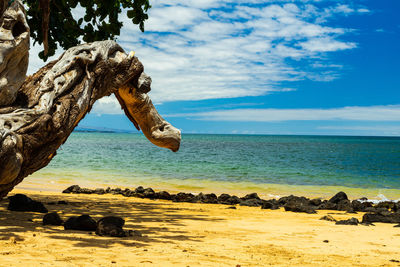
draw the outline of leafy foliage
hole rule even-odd
[[[148,17],[147,12],[150,7],[149,0],[50,0],[50,15],[48,27],[48,52],[46,56],[43,50],[39,53],[39,57],[46,61],[48,57],[54,55],[58,45],[65,49],[78,45],[81,41],[90,42],[109,39],[114,39],[120,34],[120,30],[123,24],[119,19],[122,8],[128,9],[127,14],[134,24],[138,24],[141,31],[144,31],[144,22]],[[42,27],[43,11],[41,8],[38,0],[22,0],[27,7],[27,11],[28,23],[31,30],[31,36],[35,41],[42,45],[44,38]],[[72,13],[72,9],[76,8],[79,4],[85,11],[84,17],[78,18],[74,17]]]

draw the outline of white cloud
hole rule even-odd
[[[263,95],[275,91],[285,91],[278,85],[282,82],[308,79],[329,81],[338,77],[339,73],[336,62],[328,61],[326,53],[355,48],[358,44],[340,40],[341,36],[351,33],[351,29],[346,29],[325,23],[331,17],[361,13],[361,7],[327,2],[330,7],[322,9],[315,4],[316,0],[257,1],[209,0],[153,0],[149,15],[149,19],[145,24],[146,33],[139,32],[137,25],[133,25],[124,11],[122,18],[124,24],[118,41],[127,51],[134,50],[144,65],[146,71],[153,79],[151,96],[155,102],[182,100],[199,100]],[[31,59],[30,74],[43,64],[35,54],[41,49],[36,46],[31,50]],[[96,112],[115,112],[119,105],[113,109],[107,106],[115,105],[116,101],[106,101],[96,106]],[[312,68],[316,60],[325,68]],[[293,59],[300,64],[293,65],[286,59]],[[83,10],[77,10],[73,15],[78,15]]]
[[[207,112],[192,113],[180,114],[173,114],[165,117],[187,117],[201,120],[218,121],[239,121],[268,122],[291,121],[310,121],[333,120],[367,121],[396,121],[400,122],[400,105],[390,105],[386,106],[371,106],[363,107],[357,106],[337,108],[327,109],[243,109],[221,110]]]
[[[92,114],[124,114],[124,112],[121,107],[118,101],[113,94],[112,96],[104,97],[102,98],[95,102],[95,103],[91,111]]]

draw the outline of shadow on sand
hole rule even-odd
[[[47,234],[50,238],[70,241],[77,247],[97,247],[106,248],[115,244],[119,244],[131,247],[145,247],[157,242],[160,243],[173,243],[181,241],[190,241],[201,242],[205,236],[193,235],[185,230],[185,226],[188,221],[200,221],[209,222],[221,221],[221,219],[210,217],[201,208],[189,208],[169,202],[156,200],[152,202],[139,199],[125,198],[121,196],[110,197],[104,198],[98,197],[90,199],[90,196],[67,195],[63,196],[51,195],[40,195],[30,194],[31,199],[42,201],[50,212],[58,212],[64,221],[71,216],[75,216],[84,214],[88,214],[97,220],[105,216],[121,216],[125,221],[124,230],[139,230],[142,234],[141,238],[137,236],[120,238],[114,237],[103,237],[97,236],[93,233],[78,231],[66,230],[61,226],[42,226],[42,219],[44,214],[33,212],[19,212],[7,210],[8,199],[6,198],[0,201],[0,240],[10,240],[23,241],[22,234],[31,232],[32,234],[39,233]],[[59,201],[64,199],[69,204],[55,204],[51,205],[46,203]],[[195,209],[196,214],[187,214],[188,209],[192,210]]]

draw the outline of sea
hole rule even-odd
[[[180,150],[175,153],[151,144],[142,134],[124,133],[73,132],[65,144],[60,147],[57,154],[48,166],[26,178],[20,187],[27,188],[38,186],[46,190],[58,190],[72,184],[94,188],[107,186],[126,188],[134,188],[140,185],[158,190],[182,191],[195,193],[204,192],[245,194],[255,192],[264,197],[278,197],[291,194],[326,197],[339,191],[344,191],[355,197],[365,196],[380,200],[390,199],[395,200],[400,199],[400,137],[313,136],[279,135],[223,135],[201,134],[183,134]]]

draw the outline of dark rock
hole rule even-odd
[[[386,210],[387,211],[381,211],[373,213],[368,213],[364,214],[362,221],[364,223],[371,223],[375,222],[388,223],[400,223],[400,213],[392,213]]]
[[[300,202],[293,201],[286,203],[284,206],[285,211],[300,212],[309,213],[307,214],[312,214],[316,213],[315,208],[315,207],[308,204],[308,202]]]
[[[112,189],[111,188],[110,193],[114,195],[121,194],[123,193],[121,192],[123,192],[121,188],[114,188],[116,189]]]
[[[337,210],[340,211],[345,211],[349,213],[354,213],[354,210],[350,201],[351,200],[341,200],[337,205]]]
[[[358,200],[353,200],[351,204],[353,208],[354,211],[363,211],[361,212],[365,211],[366,208],[371,207],[374,205],[370,202],[362,202]]]
[[[141,186],[140,186],[136,188],[135,191],[136,193],[140,194],[144,193],[145,189]]]
[[[93,194],[94,192],[94,190],[86,188],[81,188],[79,192],[79,193],[84,194]]]
[[[320,220],[332,221],[336,222],[336,218],[335,220],[331,215],[326,215],[322,217],[321,216]]]
[[[239,197],[235,196],[231,196],[230,198],[225,201],[227,202],[223,204],[235,205],[240,203],[241,201],[241,199]]]
[[[154,190],[151,188],[147,188],[143,191],[142,195],[143,193],[144,198],[147,198],[154,199],[156,195]]]
[[[309,202],[309,204],[314,206],[318,206],[322,204],[322,200],[318,198],[316,199],[311,199]]]
[[[158,194],[159,199],[170,200],[171,200],[171,195],[166,191],[160,191]]]
[[[262,209],[273,209],[271,210],[279,209],[279,204],[277,200],[273,199],[269,200],[263,201],[261,208]]]
[[[93,193],[95,194],[99,194],[100,195],[105,194],[105,190],[102,188],[96,188]]]
[[[80,193],[80,189],[81,189],[79,185],[73,185],[71,186],[66,189],[61,192],[63,193]]]
[[[57,202],[57,204],[62,205],[68,205],[68,202],[63,200],[61,200]]]
[[[231,207],[227,207],[226,209],[237,209],[236,206],[229,206]]]
[[[393,227],[400,227],[400,224],[396,225]]]
[[[260,198],[257,193],[250,193],[252,194],[247,194],[247,195],[241,198],[241,199],[245,201],[245,200],[254,199],[260,199]]]
[[[322,210],[337,210],[337,205],[338,204],[334,203],[324,200],[321,205],[319,205],[317,209]]]
[[[47,213],[48,211],[47,209],[41,202],[33,200],[25,195],[23,194],[16,194],[16,195],[8,197],[9,201],[8,210],[15,211],[30,211],[34,212]]]
[[[203,203],[215,204],[218,203],[218,199],[216,195],[212,193],[210,194],[206,194],[200,193],[195,197],[196,201],[196,202]]]
[[[44,214],[43,221],[43,225],[54,225],[59,226],[63,224],[63,220],[60,217],[57,212],[51,212],[53,213],[49,213],[45,215]]]
[[[127,197],[131,197],[135,196],[136,193],[134,193],[136,192],[129,189],[125,189],[122,193],[123,196]]]
[[[363,201],[367,201],[369,199],[365,197],[362,197],[358,200]]]
[[[379,202],[376,206],[375,204],[375,208],[383,208],[388,210],[392,210],[396,208],[396,203],[391,201],[385,201],[383,202]]]
[[[97,224],[95,220],[93,219],[88,215],[83,215],[79,216],[73,216],[67,219],[64,224],[64,229],[67,230],[75,230],[88,231],[92,231],[96,230]]]
[[[328,201],[329,202],[337,204],[341,201],[344,200],[348,200],[348,198],[346,194],[347,193],[345,193],[341,191],[342,192],[339,192]]]
[[[218,198],[218,203],[223,204],[229,204],[228,202],[228,198],[229,199],[232,197],[228,194],[221,194]]]
[[[336,221],[336,223],[334,224],[339,225],[358,225],[359,223],[358,219],[356,218],[350,218],[352,219],[344,220]]]
[[[305,205],[309,205],[309,199],[304,197],[300,197],[292,195],[284,197],[283,197],[278,200],[279,205],[283,206],[290,202],[299,203],[301,203]]]
[[[263,203],[264,202],[260,199],[253,198],[251,199],[244,200],[239,203],[240,206],[244,206],[257,207],[261,206]]]
[[[329,243],[329,240],[323,240],[324,243]]]
[[[96,234],[100,236],[125,237],[127,234],[122,228],[125,222],[122,218],[114,216],[106,216],[108,217],[104,217],[97,222]]]
[[[172,200],[175,202],[196,202],[196,199],[194,195],[190,193],[185,193],[181,192],[177,194],[176,194],[174,198]]]

